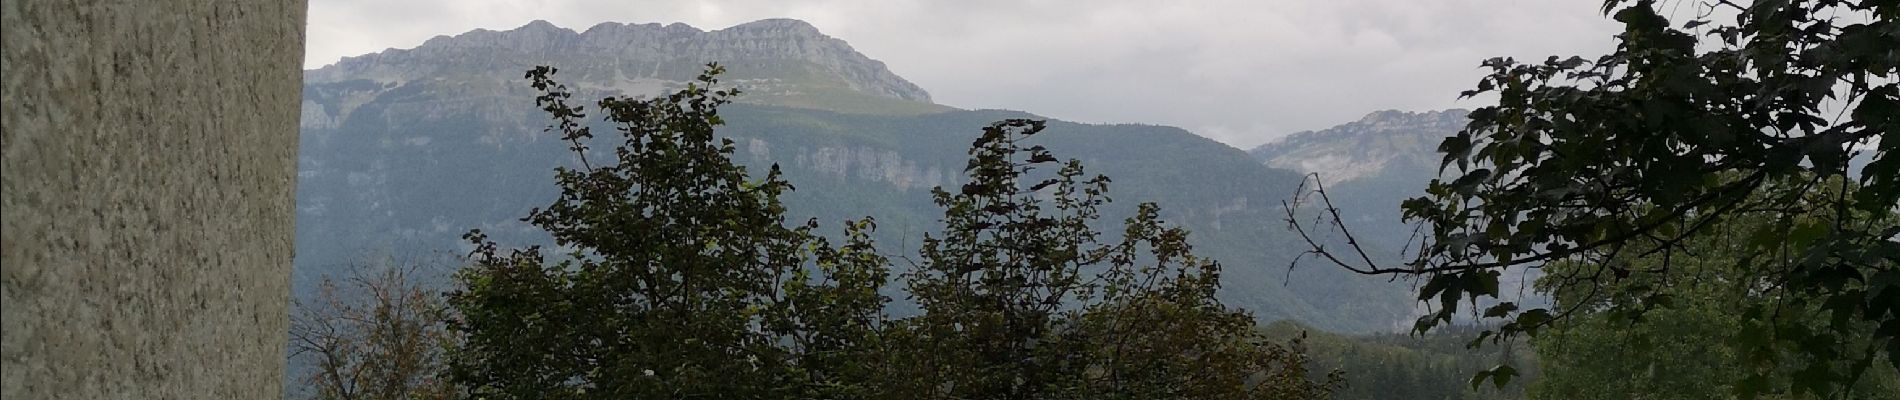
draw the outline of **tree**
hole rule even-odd
[[[1466,348],[1469,336],[1477,332],[1477,327],[1461,326],[1417,336],[1400,333],[1382,333],[1367,335],[1347,335],[1312,331],[1296,321],[1278,321],[1261,327],[1263,334],[1271,338],[1299,338],[1306,352],[1318,368],[1333,368],[1349,372],[1350,383],[1332,393],[1335,400],[1427,399],[1440,400],[1525,400],[1525,386],[1541,380],[1535,355],[1525,341],[1514,341],[1497,346]],[[1492,367],[1502,362],[1514,362],[1523,367],[1523,384],[1509,385],[1502,388],[1474,387],[1468,384],[1471,371]]]
[[[1761,297],[1740,310],[1749,315],[1769,315],[1788,307],[1822,307],[1840,321],[1805,330],[1774,325],[1765,341],[1800,348],[1800,359],[1782,359],[1770,351],[1747,351],[1747,362],[1786,368],[1762,368],[1751,379],[1773,373],[1798,375],[1800,393],[1841,393],[1882,353],[1900,353],[1900,221],[1892,216],[1900,195],[1900,139],[1883,137],[1900,129],[1900,86],[1896,86],[1900,27],[1892,23],[1900,4],[1881,0],[1800,0],[1696,3],[1693,17],[1676,25],[1650,0],[1608,0],[1603,9],[1625,26],[1616,52],[1591,60],[1575,57],[1525,64],[1506,58],[1483,62],[1492,72],[1463,96],[1496,93],[1499,104],[1473,110],[1469,126],[1440,145],[1449,178],[1432,182],[1424,196],[1403,203],[1403,216],[1422,225],[1423,237],[1404,266],[1379,266],[1362,251],[1333,252],[1297,223],[1319,257],[1362,273],[1420,277],[1420,300],[1436,300],[1436,311],[1417,321],[1420,332],[1450,322],[1464,303],[1497,296],[1501,270],[1576,263],[1591,271],[1559,284],[1598,287],[1647,275],[1671,275],[1692,255],[1685,243],[1699,235],[1732,235],[1750,239],[1734,258],[1736,266],[1770,278]],[[1480,334],[1481,338],[1532,334],[1577,312],[1573,309],[1528,308],[1508,302],[1487,306],[1482,317],[1504,319],[1498,330]],[[1772,221],[1737,231],[1715,230],[1738,217]],[[1639,309],[1666,298],[1647,288],[1628,305]],[[1868,154],[1872,161],[1855,172],[1848,160]],[[1846,348],[1847,337],[1867,337],[1866,347]],[[1334,222],[1354,250],[1358,247],[1334,212]],[[1508,367],[1479,376],[1509,378]],[[1629,260],[1653,258],[1655,264],[1632,265]],[[1749,395],[1760,387],[1746,384],[1739,391]]]
[[[1532,385],[1532,398],[1563,399],[1623,399],[1639,393],[1657,398],[1723,398],[1741,389],[1784,397],[1804,398],[1794,393],[1797,382],[1810,377],[1785,373],[1750,375],[1764,366],[1749,363],[1751,352],[1771,352],[1775,358],[1798,359],[1805,350],[1786,343],[1768,343],[1765,335],[1776,330],[1826,329],[1834,315],[1820,305],[1791,300],[1771,315],[1740,312],[1758,304],[1787,300],[1772,291],[1758,290],[1771,284],[1776,278],[1737,260],[1737,256],[1747,254],[1750,238],[1737,235],[1703,234],[1684,239],[1682,251],[1695,255],[1674,262],[1672,274],[1638,274],[1598,286],[1574,285],[1571,276],[1593,274],[1593,264],[1560,263],[1547,266],[1549,275],[1539,282],[1540,289],[1551,293],[1559,309],[1577,309],[1567,322],[1550,326],[1533,339],[1544,376]],[[1875,363],[1855,382],[1853,393],[1883,399],[1900,392],[1900,375],[1883,363]],[[1713,226],[1713,231],[1751,231],[1775,221],[1746,216]],[[1631,269],[1654,269],[1665,261],[1660,255],[1626,260]],[[1866,332],[1841,337],[1845,348],[1865,348],[1870,342]]]
[[[445,326],[448,310],[437,290],[417,276],[425,270],[420,262],[398,265],[353,265],[348,275],[339,279],[326,277],[320,284],[314,298],[293,300],[290,336],[291,359],[305,358],[315,365],[301,380],[317,399],[340,400],[403,400],[456,398],[457,389],[445,379],[442,360],[445,349],[452,345],[454,338]]]
[[[1253,332],[1253,319],[1245,312],[1226,308],[1212,297],[1218,286],[1219,263],[1192,255],[1185,230],[1165,226],[1157,206],[1145,203],[1126,222],[1118,240],[1109,239],[1089,225],[1100,218],[1096,208],[1108,201],[1106,176],[1087,177],[1078,160],[1061,164],[1042,146],[1023,147],[1021,141],[1043,130],[1044,121],[1015,119],[989,125],[974,144],[967,168],[970,180],[954,193],[939,188],[933,192],[936,203],[945,208],[943,233],[925,237],[919,264],[903,278],[923,314],[897,322],[887,336],[892,345],[915,350],[890,362],[900,370],[914,372],[894,377],[887,392],[902,398],[950,399],[1235,398],[1325,399],[1340,377],[1335,374],[1320,382],[1310,382],[1305,357],[1297,349],[1264,340]],[[1054,175],[1036,180],[1037,169],[1060,164]]]
[[[1085,398],[1323,399],[1341,379],[1335,372],[1314,383],[1299,347],[1266,340],[1254,332],[1252,316],[1216,302],[1220,264],[1191,254],[1186,231],[1163,224],[1158,207],[1146,203],[1125,225],[1119,242],[1100,243],[1096,207],[1106,202],[1107,177],[1085,178],[1080,162],[1070,161],[1053,177],[1023,188],[1030,171],[1056,161],[1045,149],[1016,144],[1044,127],[1043,121],[1007,120],[988,127],[971,152],[970,180],[957,194],[935,189],[936,204],[946,207],[942,237],[926,237],[921,264],[905,275],[905,286],[924,314],[895,321],[882,313],[889,263],[869,238],[876,225],[870,219],[848,222],[841,247],[813,233],[816,222],[786,227],[779,196],[792,188],[774,166],[757,182],[731,160],[732,141],[715,136],[719,107],[737,92],[711,89],[722,69],[713,64],[696,82],[670,96],[647,100],[608,97],[597,103],[623,138],[605,163],[589,157],[592,127],[582,124],[583,109],[565,103],[573,94],[548,77],[556,71],[543,67],[527,72],[557,130],[579,158],[579,169],[556,169],[561,198],[524,218],[573,252],[552,260],[536,247],[504,252],[479,231],[470,231],[474,264],[457,276],[464,287],[448,296],[458,317],[450,326],[464,338],[451,355],[451,376],[478,398],[772,398],[1008,399]],[[1055,205],[1046,213],[1044,195]]]
[[[813,233],[816,221],[787,227],[779,196],[792,188],[774,166],[758,181],[730,160],[732,141],[714,136],[714,128],[722,122],[716,110],[739,91],[713,89],[722,68],[713,63],[696,81],[677,93],[652,99],[604,98],[596,104],[621,139],[603,164],[588,150],[594,136],[581,107],[566,104],[573,93],[549,77],[557,71],[541,66],[525,74],[542,93],[536,101],[554,119],[553,131],[570,144],[581,168],[559,168],[554,175],[562,193],[551,206],[531,211],[524,220],[550,233],[557,245],[575,250],[552,261],[537,247],[504,252],[477,230],[466,236],[476,246],[473,265],[459,276],[464,287],[448,297],[461,316],[452,327],[467,337],[452,359],[453,376],[481,398],[729,398],[742,399],[840,397],[851,392],[852,358],[870,347],[856,345],[880,320],[884,298],[875,291],[886,281],[885,262],[868,248],[869,220],[849,224],[848,245],[835,248]]]

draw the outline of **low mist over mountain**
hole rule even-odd
[[[877,217],[879,246],[903,269],[926,233],[937,231],[940,212],[929,200],[931,187],[959,185],[970,143],[989,121],[1034,116],[1019,111],[965,110],[930,103],[930,95],[844,43],[796,20],[765,20],[713,31],[684,26],[602,24],[578,33],[539,21],[510,31],[478,31],[431,40],[419,47],[350,58],[306,74],[297,220],[297,282],[303,288],[344,263],[380,255],[466,252],[459,235],[475,227],[510,245],[546,244],[546,236],[517,220],[532,208],[549,204],[558,192],[552,181],[554,167],[579,165],[558,138],[542,131],[547,122],[521,72],[538,64],[560,68],[555,78],[579,89],[575,102],[612,95],[650,95],[677,88],[714,60],[730,68],[724,82],[745,90],[740,102],[721,110],[727,124],[720,132],[737,143],[736,159],[758,173],[777,163],[798,190],[786,196],[793,222],[817,217],[823,232],[836,233],[843,218]],[[1159,202],[1169,222],[1190,228],[1197,251],[1224,263],[1222,299],[1265,320],[1297,319],[1320,328],[1352,332],[1382,331],[1410,323],[1413,301],[1384,277],[1364,277],[1317,265],[1288,270],[1288,263],[1305,246],[1285,231],[1280,202],[1300,183],[1300,173],[1263,164],[1246,152],[1177,128],[1147,125],[1095,125],[1053,121],[1046,132],[1031,139],[1063,158],[1080,158],[1090,170],[1113,178],[1105,221],[1117,223],[1142,202]]]

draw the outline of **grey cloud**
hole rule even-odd
[[[538,18],[578,30],[602,22],[681,22],[711,30],[766,17],[800,18],[841,39],[930,91],[938,102],[964,108],[1008,108],[1082,122],[1133,122],[1181,126],[1232,145],[1249,147],[1296,131],[1325,128],[1379,109],[1422,110],[1476,106],[1480,100],[1456,101],[1456,93],[1471,86],[1480,75],[1479,60],[1497,55],[1537,59],[1550,55],[1597,54],[1610,50],[1617,25],[1599,15],[1593,1],[1441,0],[1000,1],[793,1],[461,0],[312,0],[306,66],[313,68],[350,56],[396,47],[412,47],[433,36],[459,33],[478,28],[509,29]]]

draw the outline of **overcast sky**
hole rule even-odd
[[[1413,111],[1476,107],[1481,100],[1458,101],[1455,94],[1474,85],[1480,60],[1498,55],[1538,60],[1550,55],[1597,55],[1611,50],[1618,26],[1598,13],[1599,0],[1502,0],[990,1],[815,0],[681,1],[589,0],[310,0],[306,68],[319,68],[343,57],[416,46],[433,36],[457,34],[478,28],[507,30],[540,18],[577,31],[601,22],[685,23],[708,31],[763,18],[788,17],[807,21],[928,90],[938,103],[964,108],[1011,108],[1066,120],[1103,123],[1134,122],[1177,126],[1246,149],[1296,131],[1327,128],[1384,108]]]

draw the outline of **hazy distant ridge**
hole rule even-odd
[[[633,83],[656,84],[687,81],[699,72],[699,66],[714,60],[728,65],[735,79],[776,80],[752,82],[762,90],[795,90],[799,85],[834,86],[873,96],[925,103],[932,101],[927,91],[889,71],[885,64],[861,54],[844,41],[826,35],[804,21],[789,19],[767,19],[707,32],[684,24],[639,24],[603,23],[579,32],[538,20],[508,31],[477,30],[453,36],[438,36],[413,49],[395,49],[354,57],[306,73],[306,84],[366,79],[378,82],[405,82],[424,78],[503,71],[516,73],[533,65],[551,64],[584,74],[565,76],[571,81],[611,85]],[[645,88],[657,94],[659,86]]]
[[[1373,112],[1356,121],[1321,130],[1299,132],[1280,140],[1253,148],[1249,152],[1271,166],[1305,172],[1319,172],[1329,182],[1355,180],[1395,169],[1436,168],[1439,158],[1436,148],[1441,140],[1464,127],[1468,111],[1460,109],[1429,112],[1409,112],[1390,110]]]

